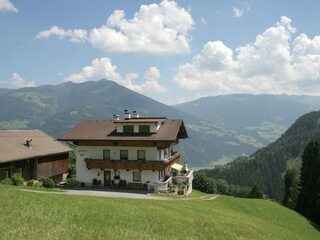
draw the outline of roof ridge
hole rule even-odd
[[[6,132],[4,131],[10,132],[8,131],[13,132],[23,132],[23,131],[25,132],[29,131],[29,132],[33,131],[37,131],[44,132],[38,129],[24,129],[26,130],[22,129],[0,129],[0,131]]]

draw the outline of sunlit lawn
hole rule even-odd
[[[0,186],[0,239],[116,239],[320,239],[320,233],[304,218],[298,214],[274,202],[265,200],[240,199],[222,196],[213,200],[192,199],[187,201],[177,199],[163,200],[143,200],[61,195],[29,192],[22,191],[15,187]],[[201,196],[200,192],[195,192],[194,196]]]

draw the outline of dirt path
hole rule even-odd
[[[87,196],[93,196],[102,197],[117,198],[138,199],[160,200],[207,200],[205,201],[217,199],[216,198],[220,196],[218,195],[214,195],[195,197],[173,197],[155,196],[145,192],[131,191],[130,192],[126,191],[122,191],[100,190],[75,190],[77,189],[64,190],[60,192],[48,191],[41,191],[29,189],[19,189],[22,191],[37,193],[55,194],[62,195],[66,195]]]
[[[114,198],[121,198],[136,199],[140,199],[161,200],[170,200],[168,199],[170,198],[153,196],[145,193],[133,192],[128,192],[112,191],[108,191],[88,190],[65,190],[60,192],[42,191],[33,190],[25,189],[21,189],[22,191],[38,193],[54,194],[63,195],[68,195],[89,196],[105,197]]]
[[[219,197],[219,195],[208,195],[208,196],[192,197],[184,198],[179,199],[181,200],[205,200],[203,201],[213,200]]]

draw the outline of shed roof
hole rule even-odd
[[[0,163],[13,161],[45,156],[52,155],[69,152],[71,149],[55,140],[51,137],[43,132],[39,130],[0,130]],[[30,148],[25,145],[26,141],[25,138],[32,138],[32,147]]]
[[[180,119],[159,119],[159,123],[161,120],[161,125],[159,129],[156,133],[143,134],[135,133],[131,134],[117,133],[116,130],[116,125],[117,121],[111,120],[92,120],[84,121],[80,123],[57,139],[64,141],[85,140],[94,140],[117,141],[174,141],[178,138],[184,139],[188,137],[183,121]]]

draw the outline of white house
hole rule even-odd
[[[63,135],[57,140],[64,141],[72,141],[76,147],[77,181],[84,185],[100,184],[107,187],[114,187],[118,186],[137,189],[146,188],[153,189],[156,191],[166,191],[173,188],[172,186],[176,184],[185,187],[185,194],[189,194],[192,190],[193,171],[189,171],[185,166],[182,170],[180,165],[174,164],[180,159],[181,153],[173,151],[173,146],[179,143],[179,139],[184,139],[188,137],[183,121],[178,119],[156,118],[142,118],[134,111],[132,115],[126,110],[124,119],[120,120],[119,116],[115,114],[113,120],[90,120],[82,122]],[[175,179],[170,175],[175,172]]]

